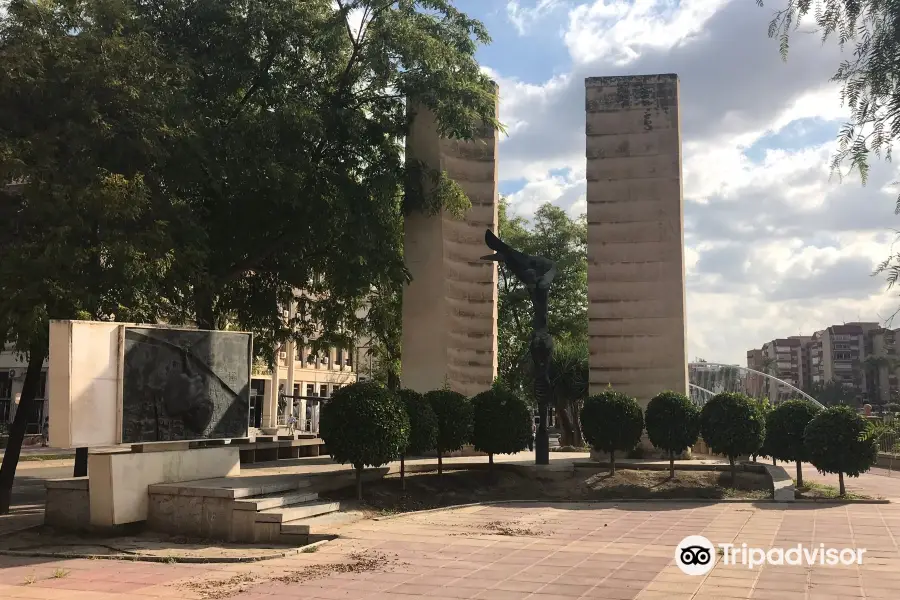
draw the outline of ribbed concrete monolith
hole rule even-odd
[[[609,385],[638,399],[643,408],[654,394],[666,390],[688,393],[685,311],[685,287],[680,123],[679,118],[679,84],[677,74],[639,76],[595,77],[586,79],[586,126],[590,380],[591,394],[600,392]]]
[[[402,386],[422,393],[440,388],[446,383],[455,391],[471,396],[490,387],[497,373],[497,265],[479,258],[490,253],[484,243],[484,229],[497,231],[499,206],[497,166],[498,131],[492,129],[483,131],[483,136],[471,141],[444,139],[438,134],[434,117],[426,108],[414,107],[410,134],[406,141],[407,161],[420,161],[427,170],[442,172],[462,187],[473,205],[461,221],[447,214],[431,215],[416,213],[406,216],[404,230],[404,251],[406,264],[413,280],[405,289],[403,299]],[[427,176],[424,183],[426,190],[434,186]]]

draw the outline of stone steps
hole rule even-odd
[[[341,507],[340,502],[325,501],[319,500],[316,493],[315,499],[292,505],[258,511],[256,515],[256,522],[271,523],[283,523],[339,511]]]
[[[287,522],[281,524],[281,534],[286,535],[325,536],[333,533],[336,529],[342,526],[354,523],[364,518],[364,514],[359,511],[348,511],[344,512],[334,512],[320,515],[313,517]]]
[[[299,488],[298,490],[281,492],[264,496],[236,499],[234,502],[234,509],[241,510],[264,511],[313,501],[318,499],[318,494],[313,492],[309,492]]]

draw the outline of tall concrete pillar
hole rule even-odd
[[[440,138],[433,115],[427,110],[417,107],[406,143],[407,161],[421,161],[427,169],[445,172],[448,177],[460,185],[472,203],[472,207],[461,221],[445,214],[431,216],[419,213],[406,216],[404,230],[404,252],[406,264],[413,280],[404,290],[402,324],[402,386],[422,393],[440,388],[446,383],[455,391],[470,396],[490,388],[497,373],[497,265],[479,258],[489,253],[484,243],[484,229],[497,230],[499,209],[497,158],[498,134],[496,130],[484,131],[483,136],[469,142]],[[426,191],[435,187],[427,177],[424,182]]]
[[[598,393],[608,386],[637,398],[643,408],[656,393],[666,390],[688,393],[685,311],[685,288],[680,124],[679,117],[679,84],[677,74],[639,76],[586,78],[586,126],[590,380],[591,393]]]

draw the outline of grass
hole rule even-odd
[[[793,481],[800,498],[853,500],[869,500],[874,499],[870,496],[848,492],[843,496],[841,496],[837,487],[830,485],[814,482],[805,481],[803,486],[798,486],[795,478]]]
[[[52,576],[54,578],[58,579],[65,578],[69,573],[69,571],[61,568],[57,568],[54,572]]]
[[[26,576],[23,582],[23,585],[30,585],[36,582],[36,576],[33,574],[29,574],[31,575]]]
[[[74,454],[23,454],[20,457],[20,462],[30,462],[45,461],[74,459]]]
[[[319,547],[317,546],[308,546],[304,548],[303,548],[301,552],[304,553],[316,553]]]

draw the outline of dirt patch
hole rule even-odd
[[[226,579],[213,579],[175,584],[179,588],[195,592],[204,600],[217,600],[231,597],[250,590],[254,585],[271,581],[289,584],[306,582],[327,577],[337,573],[359,573],[385,570],[403,564],[395,558],[376,552],[349,553],[347,562],[315,564],[279,575],[263,576],[250,573],[242,573]]]
[[[729,498],[762,499],[772,498],[771,483],[766,475],[739,471],[736,486],[731,485],[730,474],[710,471],[678,471],[674,480],[670,479],[667,471],[619,470],[613,477],[607,472],[588,474],[576,474],[569,478],[539,480],[518,472],[499,470],[493,474],[480,470],[447,472],[441,477],[434,473],[407,474],[406,491],[402,490],[399,475],[392,475],[364,485],[363,492],[365,503],[373,510],[382,514],[406,512],[463,504],[500,500],[539,500],[572,501],[630,499],[716,499]],[[355,498],[355,488],[349,487],[320,495],[336,501]]]

